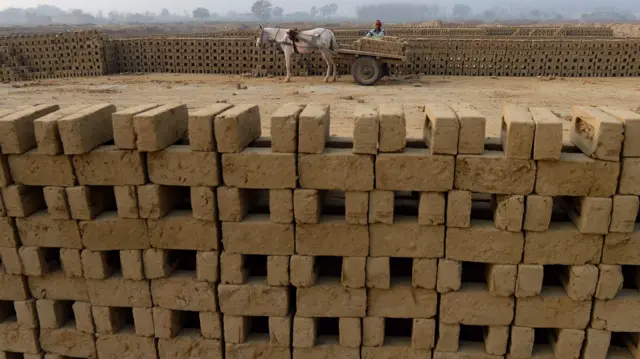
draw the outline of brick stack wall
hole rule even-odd
[[[106,74],[105,53],[105,44],[106,36],[97,31],[82,31],[54,34],[28,34],[5,37],[0,37],[0,76],[3,82],[68,77],[75,77],[98,76]]]
[[[0,112],[0,358],[192,359],[197,358],[361,358],[373,359],[396,358],[559,358],[605,359],[638,357],[640,326],[640,235],[636,222],[640,204],[640,114],[615,108],[573,107],[570,141],[564,141],[561,120],[548,109],[504,105],[502,138],[485,140],[485,117],[470,105],[426,104],[423,140],[407,140],[405,115],[401,104],[355,107],[353,138],[330,138],[330,106],[286,104],[270,116],[271,138],[261,137],[259,106],[215,104],[192,110],[181,104],[146,104],[121,110],[110,104],[60,106],[43,104]]]

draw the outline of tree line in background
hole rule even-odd
[[[334,3],[312,8],[307,11],[286,12],[282,7],[273,4],[268,0],[257,0],[247,12],[230,12],[220,14],[203,7],[197,8],[190,12],[185,11],[181,14],[172,13],[164,8],[158,13],[148,11],[143,13],[131,13],[111,11],[105,14],[101,11],[92,14],[79,9],[74,9],[66,11],[52,5],[43,5],[33,8],[8,8],[0,11],[0,25],[99,24],[115,23],[120,24],[184,22],[205,21],[274,21],[317,21],[324,20],[369,22],[376,19],[380,19],[387,23],[409,23],[436,20],[470,20],[487,22],[500,21],[515,21],[519,20],[540,21],[580,20],[593,22],[604,21],[626,22],[637,21],[640,15],[640,5],[630,10],[621,10],[616,8],[598,7],[589,8],[581,5],[556,9],[521,6],[495,6],[484,9],[477,9],[463,3],[458,3],[445,7],[436,4],[384,3],[365,5],[356,8],[355,16],[338,15],[338,5]]]

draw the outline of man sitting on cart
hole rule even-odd
[[[371,30],[367,33],[366,37],[381,38],[384,36],[385,32],[383,28],[380,20],[376,20],[374,27],[375,28]]]

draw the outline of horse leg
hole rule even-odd
[[[284,82],[289,82],[291,77],[291,50],[290,52],[288,48],[285,48],[284,51],[285,56],[286,72],[286,76],[284,80]]]
[[[333,75],[332,82],[335,82],[337,79],[337,63],[335,58],[331,57],[331,60],[333,68]]]
[[[331,72],[331,69],[332,67],[327,54],[323,51],[321,53],[327,65],[327,72],[323,82],[326,83],[329,81],[329,77]]]

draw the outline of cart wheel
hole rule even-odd
[[[361,85],[367,86],[372,85],[383,76],[382,65],[380,62],[373,58],[369,57],[358,57],[354,62],[351,69],[352,74],[356,82]]]

